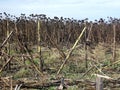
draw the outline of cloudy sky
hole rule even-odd
[[[0,12],[5,12],[9,13],[13,15],[20,15],[20,13],[24,13],[28,15],[33,13],[34,14],[45,14],[49,17],[53,17],[56,16],[60,17],[63,16],[63,17],[79,19],[89,18],[89,20],[91,20],[98,19],[102,17],[103,18],[107,18],[107,16],[110,16],[120,18],[120,0],[0,0]]]

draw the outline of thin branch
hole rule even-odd
[[[4,68],[13,58],[13,56],[11,56],[3,66],[0,71],[0,74],[2,72]]]
[[[12,35],[14,31],[15,30],[11,31],[7,38],[6,38],[0,47],[0,49],[2,49],[6,43],[10,38]]]
[[[81,38],[86,29],[86,28],[85,26],[78,38],[69,52],[65,59],[63,63],[60,67],[57,73],[58,75],[60,72],[63,68],[65,64],[70,57],[73,51]]]

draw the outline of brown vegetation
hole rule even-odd
[[[96,73],[103,74],[109,71],[116,72],[120,69],[114,65],[119,64],[119,47],[117,46],[120,42],[120,20],[115,18],[110,18],[106,21],[103,19],[92,21],[88,21],[87,19],[83,20],[78,20],[66,18],[60,17],[62,18],[55,17],[52,19],[43,14],[26,16],[22,13],[20,17],[16,17],[12,15],[4,13],[0,13],[0,71],[1,83],[0,88],[13,88],[19,84],[25,84],[19,87],[28,88],[39,86],[36,88],[49,87],[52,85],[56,86],[60,86],[60,80],[59,84],[55,82],[51,82],[51,79],[57,79],[58,80],[63,76],[69,77],[69,74],[71,74],[70,77],[80,74],[79,79],[80,79],[88,75],[96,74]],[[77,80],[72,82],[68,80],[68,83],[74,85],[78,84],[85,81]],[[18,80],[20,78],[31,79],[30,84],[24,82],[27,80]],[[66,67],[67,68],[63,68],[63,66]],[[16,79],[19,81],[17,83]],[[113,65],[114,67],[110,67]],[[62,76],[58,76],[62,74]]]

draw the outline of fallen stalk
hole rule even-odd
[[[84,27],[84,28],[79,36],[71,49],[65,59],[63,63],[60,67],[57,73],[58,75],[60,72],[63,68],[65,64],[70,57],[72,53],[79,41],[86,29],[86,27]]]

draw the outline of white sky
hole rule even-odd
[[[91,20],[102,18],[107,18],[105,17],[110,16],[120,18],[120,0],[0,0],[0,12],[5,12],[16,15],[20,15],[20,13],[24,13],[28,15],[33,13],[34,14],[45,14],[49,17],[53,17],[56,16],[61,17],[61,16],[69,18],[81,19],[88,18]]]

